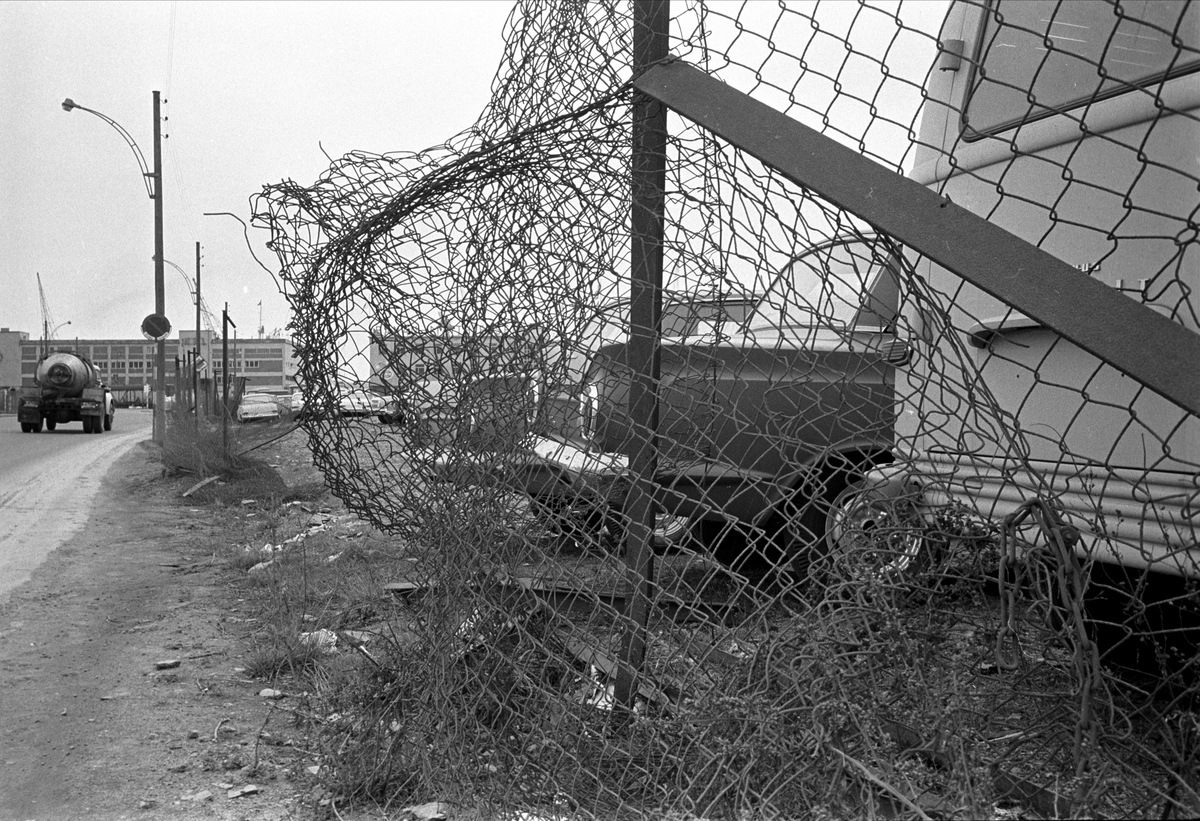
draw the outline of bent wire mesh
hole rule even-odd
[[[632,113],[641,93],[631,51],[644,4],[522,2],[511,16],[491,102],[471,128],[434,150],[341,157],[315,183],[271,185],[253,200],[257,223],[270,230],[291,307],[307,408],[309,444],[330,485],[351,509],[407,542],[411,561],[394,570],[426,593],[395,605],[409,637],[385,654],[387,697],[362,698],[339,749],[375,747],[381,769],[362,791],[378,799],[452,788],[490,806],[579,816],[836,817],[882,813],[976,817],[1013,804],[1043,816],[1197,814],[1194,694],[1196,535],[1200,435],[1195,410],[1177,402],[1195,373],[1157,375],[1142,328],[1197,331],[1197,125],[1200,10],[1188,3],[679,3],[670,5],[670,56],[884,169],[881,186],[912,182],[1006,234],[981,253],[1005,259],[1039,249],[1077,270],[1046,269],[1029,289],[992,290],[969,263],[951,271],[918,249],[974,242],[977,233],[905,226],[903,197],[886,219],[835,205],[842,197],[798,184],[767,157],[782,137],[764,127],[739,144],[700,124],[705,98],[677,104],[667,120],[660,290],[631,286]],[[630,359],[638,299],[655,308],[651,359]],[[378,419],[337,413],[344,394],[363,385],[390,409]],[[654,415],[631,413],[630,395],[641,372],[653,375]],[[651,498],[650,528],[629,517],[639,487]],[[862,178],[850,164],[829,176],[853,190]],[[636,448],[653,448],[649,472],[631,469]]]

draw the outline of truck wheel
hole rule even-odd
[[[83,416],[82,419],[83,433],[91,433],[93,429],[93,417],[89,416]]]
[[[99,416],[95,416],[97,417],[92,417],[92,433],[98,434],[103,431],[103,419]]]
[[[30,424],[31,432],[36,433],[40,433],[43,427],[43,423],[40,419],[36,422]]]
[[[840,493],[828,511],[825,530],[830,562],[835,571],[853,580],[900,580],[919,572],[930,557],[920,516],[912,507],[911,501],[903,497],[890,497],[864,481],[852,483]]]
[[[29,423],[20,423],[22,432],[24,433],[28,433],[32,432],[32,425]]]
[[[57,420],[49,418],[45,422],[45,426],[48,431],[55,431],[57,426]]]
[[[113,414],[108,414],[104,416],[103,427],[104,431],[111,431],[113,422]]]

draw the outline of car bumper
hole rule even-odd
[[[268,421],[274,421],[280,418],[279,413],[251,413],[243,414],[239,413],[237,417],[239,422]]]
[[[572,442],[535,435],[513,452],[437,450],[425,449],[423,460],[438,478],[459,483],[477,482],[484,474],[531,496],[599,507],[624,508],[632,484],[627,457],[622,454],[591,450]],[[668,548],[685,542],[697,517],[698,507],[672,488],[679,474],[660,474],[655,492],[655,503],[663,512],[657,513],[653,537],[655,547]]]

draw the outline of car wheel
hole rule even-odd
[[[52,431],[56,430],[57,424],[57,420],[48,418],[45,423],[46,428],[48,431]]]
[[[916,574],[928,563],[930,552],[927,545],[922,520],[907,498],[887,495],[877,486],[865,481],[858,481],[848,486],[836,497],[826,516],[825,539],[831,568],[840,575],[857,580],[899,580]]]

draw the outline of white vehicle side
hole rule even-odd
[[[1200,206],[1200,73],[1196,73],[1200,9],[1175,2],[1125,3],[1127,17],[1151,19],[1149,27],[1121,19],[1107,3],[953,3],[939,39],[964,57],[956,67],[952,58],[930,74],[913,179],[1194,331],[1200,307],[1200,257],[1194,221]],[[952,295],[951,334],[929,326],[928,318],[910,310],[907,321],[936,346],[937,357],[920,359],[899,383],[898,455],[928,487],[941,487],[953,498],[969,499],[979,513],[997,522],[1034,495],[1053,496],[1084,535],[1078,550],[1097,561],[1177,575],[1200,576],[1195,519],[1200,441],[1200,421],[1036,322],[923,258],[916,271],[932,292]],[[1029,450],[1022,459],[1012,442],[976,436],[964,414],[948,413],[928,384],[968,385],[977,375]],[[1074,35],[1055,44],[1101,62],[1109,78],[1096,94],[1097,66],[1058,52],[1047,55],[1038,25]],[[1021,88],[1017,79],[1045,67],[1047,87]],[[1123,42],[1138,43],[1145,65],[1133,66],[1121,57]],[[1091,90],[1069,71],[1072,59],[1081,78],[1091,71]]]

